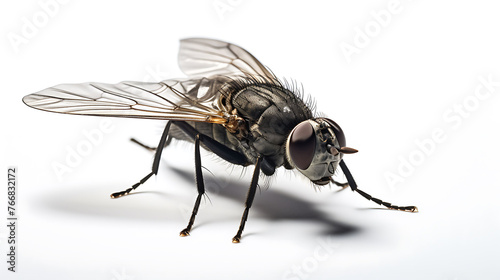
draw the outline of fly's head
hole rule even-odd
[[[298,124],[289,135],[286,144],[286,154],[288,162],[295,168],[317,185],[325,185],[331,182],[335,171],[344,154],[357,152],[357,150],[346,147],[346,142],[344,134],[340,126],[333,121],[327,118],[317,118],[304,121]]]

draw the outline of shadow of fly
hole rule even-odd
[[[27,106],[46,111],[68,114],[168,120],[157,147],[149,149],[156,150],[151,172],[128,189],[111,194],[111,198],[117,198],[128,194],[157,174],[162,150],[174,139],[192,141],[195,146],[195,176],[198,193],[188,225],[180,232],[180,236],[189,236],[205,189],[202,171],[200,147],[210,151],[230,163],[243,166],[253,165],[254,169],[239,228],[231,242],[239,243],[257,189],[260,172],[268,176],[273,175],[278,167],[296,169],[316,185],[335,184],[343,188],[348,186],[367,199],[391,209],[412,212],[417,212],[416,206],[397,206],[373,197],[357,188],[355,181],[343,159],[343,155],[358,152],[346,146],[346,139],[340,126],[331,119],[313,116],[311,106],[303,101],[299,92],[281,81],[252,55],[241,47],[225,42],[211,39],[191,38],[181,40],[178,60],[180,68],[188,77],[180,79],[169,79],[156,83],[127,81],[116,84],[95,83],[61,84],[24,97],[23,101]],[[347,179],[347,183],[339,183],[332,178],[339,165]]]

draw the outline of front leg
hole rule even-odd
[[[338,191],[343,190],[349,186],[349,183],[348,182],[342,183],[338,182],[333,179],[331,179],[331,182],[340,187],[341,189]]]

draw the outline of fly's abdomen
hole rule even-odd
[[[218,124],[214,124],[201,122],[184,122],[188,125],[195,129],[196,133],[202,134],[216,141],[221,144],[225,147],[232,150],[237,152],[245,156],[247,163],[234,163],[246,166],[246,165],[255,163],[257,155],[252,149],[250,149],[247,142],[238,140],[237,137],[232,134],[223,126]],[[170,135],[174,138],[178,140],[182,140],[192,142],[194,142],[193,137],[175,125],[171,129]],[[201,142],[201,146],[206,149],[208,148]],[[218,155],[223,158],[223,155]]]

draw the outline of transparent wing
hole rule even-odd
[[[81,115],[107,116],[154,119],[195,121],[218,123],[222,124],[226,122],[228,114],[218,105],[219,89],[227,78],[221,77],[215,77],[210,79],[206,78],[175,80],[167,80],[157,83],[135,82],[123,82],[116,84],[92,83],[70,84],[61,84],[24,97],[22,102],[31,107],[46,111],[61,113]]]
[[[249,52],[238,46],[222,41],[210,39],[198,38],[181,39],[178,59],[179,67],[187,76],[202,76],[206,77],[214,75],[235,76],[241,76],[260,77],[271,83],[276,83],[278,79]]]

